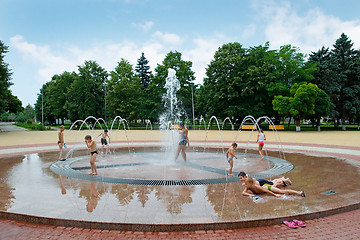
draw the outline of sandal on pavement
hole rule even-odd
[[[283,225],[284,224],[288,227],[294,229],[298,228],[297,227],[297,226],[293,221],[289,222],[287,221],[283,221]]]
[[[297,225],[303,228],[307,226],[306,225],[303,221],[295,219],[291,222],[293,222]]]

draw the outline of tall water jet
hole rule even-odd
[[[180,124],[181,116],[183,110],[181,105],[181,101],[177,97],[177,93],[180,89],[180,83],[176,76],[176,71],[173,69],[168,69],[168,74],[165,85],[166,93],[162,97],[164,105],[164,111],[161,115],[159,119],[160,124],[160,128],[164,133],[165,138],[163,142],[164,152],[165,153],[164,158],[167,163],[171,162],[171,159],[173,159],[175,150],[179,141],[179,135],[176,127]]]
[[[180,87],[180,83],[176,76],[176,71],[173,69],[168,69],[168,75],[166,79],[165,88],[166,88],[166,92],[162,97],[164,104],[164,111],[160,117],[160,128],[161,130],[165,130],[169,128],[169,124],[177,124],[180,122],[181,112],[182,114],[181,103],[177,97],[177,92],[179,91]]]

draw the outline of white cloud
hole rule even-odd
[[[137,60],[143,51],[146,57],[149,61],[152,71],[156,68],[157,64],[161,64],[166,54],[174,48],[179,48],[183,41],[178,35],[169,33],[162,33],[158,31],[154,35],[154,37],[145,42],[140,45],[131,41],[126,41],[115,43],[103,42],[89,48],[82,48],[79,46],[58,46],[56,47],[47,45],[42,46],[30,43],[22,36],[18,35],[11,38],[11,47],[19,52],[25,63],[35,65],[36,71],[38,76],[33,76],[40,84],[50,81],[53,75],[62,73],[65,71],[77,71],[79,65],[83,65],[86,60],[94,60],[108,71],[112,71],[116,66],[119,61],[123,58],[129,61],[134,67],[137,63]],[[178,51],[183,52],[180,48]],[[13,69],[17,71],[22,71],[20,70]]]
[[[39,77],[35,79],[39,79],[42,84],[50,80],[53,75],[57,73],[61,73],[66,70],[71,71],[75,70],[77,64],[74,64],[74,60],[70,60],[63,57],[64,56],[54,54],[49,46],[38,46],[34,44],[29,43],[25,40],[23,36],[19,35],[10,38],[10,46],[18,50],[23,56],[25,60],[33,63],[39,66],[38,73]]]
[[[201,38],[197,38],[193,40],[194,46],[192,49],[184,51],[184,58],[189,60],[185,60],[187,61],[192,61],[193,65],[193,69],[191,69],[195,72],[196,82],[197,84],[201,84],[203,81],[203,79],[206,75],[206,69],[208,65],[213,58],[215,53],[218,49],[223,43],[220,39],[216,38],[210,39]]]
[[[255,36],[255,35],[257,28],[255,24],[251,24],[247,26],[246,26],[243,31],[242,34],[242,38],[247,39],[249,39]]]
[[[148,32],[154,25],[154,22],[150,21],[147,21],[141,24],[142,23],[132,23],[132,25],[143,30],[144,32]]]
[[[332,48],[332,46],[342,33],[344,33],[352,40],[355,48],[360,48],[360,20],[348,21],[343,21],[337,17],[324,14],[320,9],[316,8],[312,9],[301,15],[298,13],[297,9],[292,6],[290,2],[278,1],[258,1],[254,7],[266,23],[264,31],[266,36],[266,40],[270,42],[272,48],[278,48],[283,45],[288,44],[299,47],[301,51],[308,54],[319,49],[323,46]]]
[[[156,31],[152,36],[156,39],[160,40],[163,43],[168,45],[177,46],[181,45],[183,43],[183,39],[176,34],[172,33],[163,33],[159,31]]]

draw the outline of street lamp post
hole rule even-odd
[[[105,89],[105,98],[104,96],[105,104],[105,115],[104,113],[105,117],[105,123],[107,118],[106,117],[106,82],[104,83]]]
[[[194,100],[193,91],[193,87],[194,86],[190,85],[190,83],[187,83],[183,85],[186,87],[190,86],[191,87],[192,99],[192,111],[193,125],[194,130],[195,128],[195,124],[194,109]]]
[[[41,93],[42,97],[42,129],[44,129],[44,115],[43,102],[43,98],[44,92],[42,87],[42,95]]]
[[[192,93],[192,108],[193,122],[193,129],[195,129],[195,125],[194,110],[194,103],[193,90],[193,86],[191,87]]]

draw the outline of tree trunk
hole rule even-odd
[[[296,119],[295,118],[296,127],[296,131],[299,132],[301,131],[300,122],[300,118]]]
[[[289,118],[288,125],[288,130],[291,122],[291,115]]]

